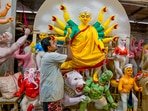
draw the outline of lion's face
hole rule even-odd
[[[75,71],[71,71],[73,72],[66,73],[65,76],[65,84],[76,92],[76,94],[79,94],[77,95],[81,94],[85,84],[85,81],[84,81],[82,76],[79,72]]]

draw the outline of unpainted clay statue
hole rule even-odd
[[[0,53],[1,51],[0,56],[0,66],[2,64],[8,59],[12,56],[13,56],[14,52],[20,48],[20,46],[22,46],[26,40],[28,36],[30,33],[30,29],[26,28],[24,33],[26,33],[21,37],[9,47],[8,46],[8,42],[9,44],[12,40],[12,34],[10,32],[6,32],[1,35],[0,36]]]

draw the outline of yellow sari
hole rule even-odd
[[[100,47],[102,43],[102,41],[98,40],[98,33],[96,29],[93,26],[90,26],[86,27],[86,28],[82,30],[78,33],[72,38],[71,48],[73,55],[73,57],[71,61],[64,62],[61,66],[62,69],[72,68],[77,69],[86,69],[98,67],[102,65],[103,65],[104,62],[103,62],[105,58],[105,54],[100,49]]]

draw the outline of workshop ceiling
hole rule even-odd
[[[143,33],[148,32],[148,0],[119,0],[119,1],[123,6],[125,8],[125,12],[126,11],[130,21],[131,25],[131,31],[135,31]],[[22,3],[25,7],[24,11],[25,10],[30,10],[32,13],[37,12],[41,5],[45,0],[17,0],[17,10],[21,10],[22,9],[21,5]]]

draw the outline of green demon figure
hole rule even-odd
[[[109,88],[110,84],[109,86],[109,81],[110,81],[113,75],[113,74],[110,70],[106,70],[100,77],[99,76],[97,82],[96,80],[94,81],[92,77],[88,80],[86,82],[85,89],[84,87],[84,92],[88,93],[87,94],[87,96],[85,100],[80,103],[80,111],[85,111],[85,109],[88,103],[91,102],[95,102],[95,105],[97,109],[102,109],[106,111],[109,111],[110,108],[117,108],[118,106],[118,104],[114,102],[114,101],[110,93]]]

